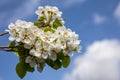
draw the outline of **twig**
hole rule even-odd
[[[0,50],[1,51],[12,52],[14,51],[12,50]]]
[[[0,46],[0,48],[5,48],[3,49],[8,48],[14,48],[19,46],[8,47],[10,46]]]
[[[8,51],[6,52],[15,51],[10,49],[10,48],[14,48],[18,46],[11,47],[5,46],[0,46],[0,51]]]
[[[1,36],[8,34],[10,32],[2,32],[4,33],[0,33],[0,37]]]

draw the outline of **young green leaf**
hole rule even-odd
[[[34,25],[38,27],[40,26],[42,22],[38,21],[37,21],[33,23],[35,24]]]
[[[54,63],[51,59],[46,59],[45,61],[47,64],[48,65],[51,67],[53,67]]]
[[[25,49],[23,46],[19,46],[17,47],[18,49],[19,56],[25,56],[29,55],[29,49]]]
[[[26,70],[23,64],[24,63],[18,63],[16,67],[16,72],[18,76],[22,79],[26,74]]]
[[[64,56],[62,60],[62,64],[64,68],[67,68],[70,63],[70,57],[68,56]]]
[[[57,58],[62,60],[64,57],[64,55],[62,51],[58,53],[57,54]]]
[[[11,41],[13,42],[10,42],[8,46],[10,47],[14,47],[15,45],[15,41]]]
[[[53,28],[55,28],[55,29],[61,26],[62,26],[61,19],[60,21],[57,17],[56,19],[53,23]]]
[[[53,33],[56,31],[52,29],[52,28],[48,26],[44,28],[44,32],[48,32],[49,31]]]
[[[55,62],[54,60],[54,64],[53,68],[56,70],[59,70],[57,69],[61,68],[62,65],[59,59],[58,58]]]
[[[25,67],[28,72],[34,72],[34,68],[30,67],[31,66],[27,63],[25,63]]]
[[[40,21],[44,21],[45,17],[43,16],[42,16],[37,20]]]

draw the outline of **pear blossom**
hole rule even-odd
[[[15,41],[20,42],[20,40],[21,40],[19,36],[20,32],[19,26],[18,28],[16,25],[12,23],[8,26],[9,30],[7,30],[11,36],[9,38],[10,42],[11,41],[17,40]]]
[[[51,14],[54,18],[56,16],[57,17],[61,17],[62,13],[63,12],[59,11],[60,10],[56,7],[48,6],[44,6],[46,7],[38,7],[38,11],[37,9],[36,13],[40,18],[40,16],[44,16],[49,17]]]
[[[30,67],[34,67],[36,64],[35,58],[30,56],[28,56],[25,61],[25,62],[30,64]]]
[[[57,54],[58,55],[61,51],[64,55],[65,56],[73,56],[74,54],[74,52],[78,52],[81,51],[82,46],[81,48],[80,44],[79,35],[74,32],[70,29],[67,29],[64,24],[65,23],[63,19],[62,17],[61,19],[62,13],[57,7],[48,6],[44,6],[46,7],[38,7],[38,11],[37,9],[36,13],[38,16],[38,22],[41,17],[43,17],[45,18],[41,21],[45,24],[43,25],[47,25],[48,26],[38,27],[40,26],[35,26],[33,22],[29,22],[20,20],[18,20],[14,23],[10,23],[8,27],[10,29],[6,31],[8,31],[10,35],[9,39],[10,41],[14,41],[18,42],[18,45],[19,46],[21,46],[19,43],[22,43],[22,46],[23,47],[27,50],[28,50],[28,52],[27,56],[25,60],[26,63],[29,63],[30,67],[34,68],[36,64],[37,66],[38,71],[40,71],[43,69],[41,68],[45,66],[45,60],[49,59],[53,61],[58,60]],[[54,28],[53,23],[54,23],[57,18],[59,23],[63,24]],[[45,29],[49,27],[49,28],[46,32]],[[51,31],[52,30],[54,31]],[[25,55],[26,57],[26,54]]]
[[[64,24],[64,21],[61,17],[62,13],[61,10],[60,12],[58,8],[54,6],[55,7],[50,6],[40,7],[42,6],[38,7],[38,9],[35,13],[38,15],[38,19],[42,18],[40,17],[44,18],[43,22],[50,25],[51,26],[53,26],[53,24],[56,19],[60,20],[61,24]]]

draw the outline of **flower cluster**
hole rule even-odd
[[[59,11],[57,7],[47,6],[44,7],[39,7],[36,13],[38,16],[38,21],[34,22],[28,22],[20,20],[17,20],[14,25],[12,22],[8,27],[9,27],[9,29],[8,31],[10,35],[9,40],[13,42],[13,41],[17,43],[16,49],[17,47],[19,51],[21,49],[20,47],[24,48],[24,53],[18,52],[18,54],[21,58],[21,56],[26,56],[24,62],[30,65],[31,68],[34,68],[36,64],[37,65],[38,71],[42,71],[42,69],[45,65],[45,63],[56,69],[57,69],[57,67],[53,65],[60,62],[63,60],[64,61],[67,56],[68,58],[73,55],[74,52],[78,52],[81,50],[81,46],[79,46],[80,42],[80,40],[78,40],[78,34],[77,34],[70,29],[66,29],[66,28],[64,25],[64,20],[61,18],[62,12]],[[63,67],[66,64],[68,63],[63,63]],[[49,63],[50,61],[54,63],[55,64]]]

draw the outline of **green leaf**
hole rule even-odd
[[[57,69],[61,68],[62,65],[59,59],[57,59],[54,63],[53,69],[54,68],[55,70],[59,70]]]
[[[13,47],[14,54],[17,56],[19,56],[19,50],[16,46],[14,49]]]
[[[21,56],[20,55],[19,60],[21,63],[25,63],[25,60],[27,56]]]
[[[45,62],[52,68],[56,70],[59,70],[57,69],[61,68],[62,64],[59,59],[58,59],[54,61],[50,59],[45,60]]]
[[[43,22],[45,18],[44,16],[43,16],[39,18],[38,21],[42,21]]]
[[[22,79],[26,74],[26,70],[23,63],[18,63],[16,67],[16,72],[18,76]]]
[[[38,27],[44,26],[43,23],[44,25],[44,21],[45,17],[43,16],[39,18],[38,21],[34,22],[34,25]]]
[[[18,52],[19,56],[28,56],[29,54],[29,49],[25,49],[22,45],[17,47],[18,48]]]
[[[16,72],[19,77],[22,78],[26,75],[26,72],[34,72],[34,68],[30,67],[31,66],[27,63],[25,63],[26,56],[20,56],[19,58],[19,62],[16,67]]]
[[[23,63],[23,65],[28,72],[33,72],[34,70],[34,68],[30,67],[31,66],[27,63],[25,63],[25,60],[27,56],[20,56],[20,61],[19,59],[20,63]]]
[[[41,27],[39,26],[43,23],[39,21],[35,21],[37,22],[34,22],[34,25],[38,27]]]
[[[48,65],[51,67],[53,67],[54,63],[54,61],[50,59],[46,59],[45,61],[47,64]]]
[[[44,28],[44,32],[50,31],[50,27],[49,26]]]
[[[35,27],[36,26],[40,26],[41,23],[38,21],[36,22],[34,22]]]
[[[34,68],[30,67],[31,66],[27,63],[25,63],[25,67],[28,72],[34,72]]]
[[[48,32],[49,31],[53,33],[56,31],[52,29],[52,28],[48,26],[44,28],[44,32]]]
[[[57,17],[56,19],[53,23],[53,28],[55,28],[55,29],[61,26],[62,26],[61,19],[60,21]]]
[[[57,58],[62,60],[64,57],[64,55],[62,51],[58,53],[57,54]]]
[[[62,64],[64,68],[67,68],[70,63],[70,57],[68,56],[64,56],[62,60]]]
[[[14,47],[15,45],[15,41],[11,41],[13,42],[10,42],[8,46],[10,47]]]

